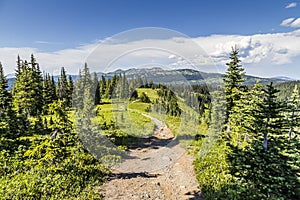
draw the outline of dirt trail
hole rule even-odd
[[[138,146],[129,147],[129,159],[125,160],[114,168],[108,182],[101,186],[101,193],[105,200],[132,200],[136,199],[163,200],[170,200],[201,199],[197,181],[194,173],[191,156],[186,154],[185,150],[180,145],[178,141],[174,137],[171,131],[162,122],[157,119],[147,115],[145,115],[153,120],[156,124],[156,128],[152,137],[140,139],[141,140]]]

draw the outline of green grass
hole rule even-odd
[[[155,123],[149,118],[142,115],[142,114],[145,109],[149,104],[139,102],[133,103],[129,103],[129,105],[125,105],[121,102],[114,102],[114,100],[112,104],[107,103],[105,104],[98,105],[98,109],[101,109],[98,113],[97,120],[102,126],[104,123],[108,124],[115,123],[117,127],[125,133],[129,135],[136,136],[145,136],[149,135],[153,133]]]
[[[157,89],[143,88],[138,88],[137,91],[139,96],[144,92],[150,99],[152,102],[156,100],[154,99],[158,99],[159,97],[157,93]]]
[[[170,116],[163,113],[158,113],[153,111],[153,109],[149,112],[147,112],[147,109],[152,107],[153,103],[158,98],[157,89],[143,88],[137,88],[138,95],[145,92],[152,102],[152,103],[144,103],[139,101],[138,99],[133,101],[127,101],[122,102],[120,99],[116,100],[111,100],[103,99],[102,102],[105,102],[97,107],[100,109],[97,119],[100,124],[104,123],[109,124],[113,122],[125,133],[129,135],[138,136],[146,136],[153,133],[154,126],[154,122],[141,114],[144,113],[154,117],[164,122],[173,133],[176,136],[182,140],[185,144],[184,146],[190,144],[192,138],[197,134],[206,134],[208,128],[206,123],[202,120],[199,121],[200,116],[197,112],[185,104],[183,99],[178,98],[178,103],[182,111],[182,115],[179,117]]]

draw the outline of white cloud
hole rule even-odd
[[[283,26],[289,27],[298,28],[300,27],[300,18],[294,19],[296,18],[288,18],[284,20],[283,20],[280,25]]]
[[[295,2],[293,2],[289,4],[284,8],[293,8],[297,6],[297,3]]]
[[[248,36],[238,35],[214,35],[203,37],[191,38],[182,38],[160,39],[155,40],[151,39],[117,43],[102,43],[98,42],[87,44],[71,49],[65,49],[53,52],[42,52],[35,48],[26,47],[14,48],[10,48],[6,47],[0,48],[0,60],[5,68],[5,73],[13,73],[16,65],[16,58],[19,53],[22,59],[29,59],[32,52],[36,57],[41,66],[42,70],[55,74],[59,73],[60,67],[64,66],[69,74],[78,74],[78,69],[82,67],[84,62],[88,62],[92,71],[97,71],[112,70],[116,67],[121,68],[145,65],[159,65],[175,67],[184,67],[196,65],[201,70],[208,71],[214,62],[217,67],[224,67],[232,47],[236,45],[240,51],[240,57],[244,65],[251,71],[251,66],[262,66],[271,73],[273,69],[279,69],[275,66],[288,65],[299,66],[300,63],[295,63],[295,60],[300,60],[300,30],[296,30],[291,32],[281,33],[257,34]],[[259,70],[255,71],[252,73],[259,73]]]
[[[299,18],[295,20],[289,25],[292,27],[296,27],[294,28],[300,27],[300,18]]]
[[[235,45],[239,48],[242,61],[245,63],[253,64],[263,62],[269,63],[271,65],[277,65],[291,63],[294,57],[300,56],[300,49],[298,48],[300,44],[300,31],[297,30],[292,32],[286,33],[262,34],[256,34],[251,36],[229,35],[218,35],[207,37],[196,38],[197,43],[203,47],[207,51],[208,55],[212,56],[218,64],[224,63],[228,58],[228,54],[231,48]]]
[[[16,48],[12,47],[4,47],[0,48],[0,60],[4,67],[6,73],[14,73],[15,68],[16,64],[17,55],[20,55],[21,59],[28,60],[30,59],[30,54],[34,54],[37,60],[40,64],[42,70],[51,73],[56,74],[60,71],[60,67],[64,66],[68,72],[73,74],[78,73],[78,69],[82,66],[86,58],[93,50],[97,46],[96,42],[95,44],[91,44],[80,46],[76,48],[72,49],[66,49],[58,51],[52,52],[42,52],[35,48],[25,47]]]
[[[168,57],[170,59],[175,59],[176,57],[177,56],[173,54]]]
[[[284,20],[283,20],[280,25],[283,26],[287,26],[287,27],[291,25],[291,23],[296,19],[294,18],[288,18]]]

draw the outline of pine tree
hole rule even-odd
[[[106,85],[108,85],[108,98],[112,98],[115,97],[117,87],[116,87],[118,82],[118,78],[116,74],[112,77],[111,81],[108,80],[108,83],[111,83]]]
[[[147,96],[145,92],[142,92],[139,98],[140,98],[141,102],[147,103],[151,103],[151,101],[149,97]]]
[[[72,99],[73,101],[73,107],[77,109],[78,110],[84,109],[83,108],[83,99],[84,85],[83,78],[81,70],[79,70],[79,74],[77,79],[74,85],[74,94]]]
[[[281,135],[283,130],[282,130],[284,123],[284,117],[282,113],[284,106],[282,103],[277,100],[277,96],[275,95],[280,91],[276,89],[275,89],[273,85],[273,83],[267,85],[267,88],[263,90],[265,94],[265,98],[264,98],[262,103],[259,104],[260,109],[260,113],[256,117],[256,125],[257,123],[259,128],[258,131],[262,133],[263,133],[264,142],[263,143],[263,147],[266,152],[268,149],[268,144],[270,139],[274,146],[274,142],[278,142],[277,138]]]
[[[33,83],[33,88],[35,92],[35,101],[36,99],[35,105],[36,107],[34,112],[37,115],[42,112],[44,103],[43,100],[43,79],[41,71],[38,63],[36,63],[36,60],[33,54],[31,56],[31,63],[30,61],[31,66]]]
[[[60,79],[59,77],[58,86],[58,98],[61,100],[67,100],[68,98],[68,92],[69,94],[68,88],[68,84],[67,79],[66,72],[63,66],[61,69]]]
[[[294,88],[293,92],[290,99],[288,100],[287,107],[287,124],[289,129],[288,134],[289,139],[291,140],[293,134],[296,135],[300,133],[295,129],[300,125],[299,121],[300,119],[300,107],[299,91],[297,85],[295,85]]]
[[[82,75],[80,71],[79,77],[76,82],[75,96],[74,96],[76,103],[75,105],[74,103],[75,113],[75,122],[77,129],[78,132],[83,142],[91,142],[90,136],[92,132],[91,116],[93,115],[94,104],[95,102],[93,96],[94,91],[93,89],[93,85],[90,73],[86,63],[85,62],[84,70],[83,68]]]
[[[54,99],[51,98],[53,98],[51,94],[51,82],[52,84],[50,77],[50,76],[47,72],[45,76],[44,75],[43,84],[43,94],[44,104],[47,105],[51,103]]]
[[[104,96],[104,98],[106,98],[110,99],[113,91],[112,80],[111,79],[107,79],[106,84],[106,88]]]
[[[4,110],[6,109],[10,106],[11,102],[11,98],[10,94],[7,90],[8,86],[7,80],[4,74],[2,64],[0,61],[0,109]]]
[[[236,186],[239,190],[239,194],[238,198],[243,199],[277,199],[281,198],[290,199],[297,199],[297,189],[300,185],[297,179],[297,173],[299,173],[299,159],[295,158],[300,154],[297,146],[300,146],[298,141],[289,142],[284,125],[284,119],[283,115],[284,109],[284,105],[278,99],[276,95],[279,91],[270,83],[265,90],[264,88],[264,97],[262,101],[257,104],[258,108],[253,116],[254,120],[252,131],[253,136],[244,149],[240,147],[231,145],[231,151],[228,155],[228,159],[230,162],[230,174],[234,175],[236,182]]]
[[[0,63],[0,137],[5,136],[9,133],[10,129],[9,125],[9,121],[13,119],[9,119],[8,112],[7,112],[11,103],[11,100],[9,92],[7,90],[8,85],[7,82],[6,78],[4,74],[3,69],[1,62]]]
[[[69,75],[68,78],[68,99],[67,97],[68,106],[70,106],[71,108],[72,104],[72,98],[74,90],[74,83],[71,75]]]
[[[100,91],[101,97],[105,98],[104,97],[106,96],[104,96],[107,89],[106,80],[103,74],[102,74],[100,82]]]
[[[137,90],[134,90],[131,95],[130,100],[136,100],[138,98],[138,94]]]
[[[225,118],[226,110],[225,106],[226,104],[226,100],[224,92],[220,91],[214,91],[212,94],[212,100],[210,112],[210,129],[213,133],[217,134],[221,134],[221,132],[225,123]]]
[[[22,70],[22,63],[20,62],[22,62],[19,55],[17,57],[17,67],[15,75],[17,79],[20,74],[21,74]]]
[[[21,67],[20,74],[17,75],[14,86],[12,91],[13,97],[13,105],[15,110],[20,114],[24,114],[28,116],[36,116],[42,111],[43,107],[43,81],[41,73],[39,67],[38,63],[36,63],[34,57],[32,55],[30,64],[25,60]]]
[[[232,145],[237,146],[241,148],[245,147],[252,138],[257,136],[252,134],[260,127],[256,127],[256,122],[255,124],[257,114],[260,110],[259,106],[262,102],[262,97],[263,93],[261,84],[256,83],[252,90],[244,91],[240,92],[241,95],[238,101],[234,102],[235,106],[232,109],[230,116],[229,124],[231,128],[228,134],[230,135],[230,141]]]
[[[225,89],[226,97],[226,122],[228,122],[229,116],[234,105],[234,102],[238,101],[240,97],[241,86],[245,79],[243,77],[245,73],[243,68],[241,67],[240,62],[241,62],[238,55],[239,53],[238,49],[234,48],[233,48],[231,53],[230,56],[231,61],[225,65],[229,66],[228,67],[223,79]]]
[[[97,73],[94,73],[93,80],[93,85],[95,93],[95,105],[96,105],[100,104],[101,98],[100,89],[100,85],[98,79]]]
[[[124,98],[122,99],[128,98],[129,94],[129,84],[125,74],[124,72],[123,76],[120,76],[119,86],[120,88],[120,98]]]
[[[56,86],[53,74],[51,77],[51,93],[53,97],[53,100],[57,100],[58,99],[56,91]]]

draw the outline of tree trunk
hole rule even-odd
[[[263,145],[265,153],[267,151],[268,141],[268,134],[266,133],[264,133],[264,141]]]

